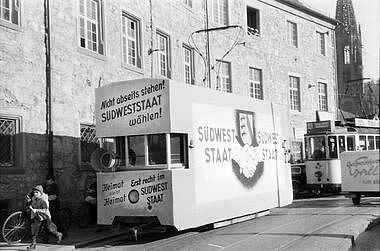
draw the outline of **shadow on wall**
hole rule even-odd
[[[6,209],[11,212],[22,208],[25,196],[35,185],[44,183],[48,170],[48,142],[45,134],[21,133],[9,139],[15,147],[14,156],[13,160],[14,165],[10,167],[0,167],[0,203],[1,209]],[[80,138],[61,136],[54,136],[53,141],[53,163],[54,173],[60,192],[61,207],[68,207],[75,211],[83,200],[86,186],[95,179],[96,175],[89,165],[80,165],[79,154],[80,156]]]

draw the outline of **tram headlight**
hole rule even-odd
[[[131,190],[128,195],[128,199],[130,202],[130,203],[134,204],[138,202],[139,200],[139,192],[136,190]]]

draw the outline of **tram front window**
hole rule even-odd
[[[325,147],[326,145],[324,136],[315,136],[313,137],[307,138],[306,143],[306,158],[309,160],[321,160],[326,159],[326,151]]]
[[[339,147],[339,153],[346,151],[345,138],[345,136],[340,136],[338,137]]]
[[[347,151],[355,151],[355,137],[352,135],[348,136],[347,137]]]
[[[336,136],[329,136],[328,139],[329,158],[334,158],[335,160],[338,156],[337,151],[337,147]]]

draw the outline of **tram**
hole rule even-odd
[[[95,90],[96,120],[96,135],[103,140],[102,150],[93,156],[93,165],[101,171],[97,173],[97,224],[110,225],[117,218],[125,221],[142,220],[155,220],[165,226],[172,226],[180,230],[212,224],[216,226],[264,215],[272,208],[288,205],[293,200],[290,165],[285,162],[284,150],[281,143],[289,138],[287,126],[286,107],[201,87],[183,84],[166,79],[140,79],[111,83]],[[119,165],[109,164],[115,162]]]
[[[318,194],[325,191],[340,192],[342,183],[341,164],[341,154],[344,152],[352,153],[364,151],[372,152],[380,149],[379,120],[374,120],[355,118],[343,124],[338,121],[329,121],[307,122],[307,134],[305,134],[305,151],[306,177],[308,189]]]

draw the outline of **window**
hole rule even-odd
[[[357,61],[357,47],[355,44],[353,48],[353,55],[355,64]]]
[[[224,25],[228,25],[228,0],[212,0],[212,7],[213,21],[218,24]]]
[[[287,21],[287,37],[289,45],[296,47],[298,47],[298,41],[297,28],[297,24],[293,22],[289,21]]]
[[[216,61],[220,64],[219,67],[219,71],[217,77],[217,89],[226,92],[232,92],[231,79],[231,72],[230,63],[228,62],[220,61]]]
[[[149,165],[166,164],[167,162],[166,155],[167,151],[166,146],[166,135],[164,134],[157,134],[155,135],[148,135],[148,141]]]
[[[260,33],[259,13],[259,10],[249,7],[247,7],[247,26],[248,34],[251,35],[259,35]]]
[[[140,21],[136,18],[128,14],[124,13],[122,17],[122,44],[123,62],[129,65],[141,68],[141,52]]]
[[[183,45],[184,61],[184,80],[186,84],[194,84],[194,53],[192,49],[188,46],[187,45]]]
[[[366,136],[364,135],[359,135],[359,150],[367,150],[367,143]]]
[[[262,78],[262,71],[261,69],[249,68],[249,91],[250,97],[252,97],[256,99],[263,99],[263,95]]]
[[[14,167],[19,163],[17,163],[18,159],[17,153],[18,147],[18,139],[17,137],[20,133],[20,119],[7,117],[0,117],[0,167],[7,167],[5,168]]]
[[[337,145],[336,136],[329,136],[328,138],[328,142],[329,156],[330,158],[334,158],[336,159],[338,157],[337,152]]]
[[[80,47],[84,48],[99,54],[104,54],[103,26],[102,5],[102,0],[80,0],[79,28],[80,38]]]
[[[325,33],[319,32],[317,32],[317,45],[318,51],[321,55],[325,56],[326,54],[326,46],[325,37]]]
[[[345,142],[345,136],[340,136],[338,137],[339,149],[339,153],[346,151]]]
[[[348,136],[347,137],[347,151],[355,151],[355,137],[352,135]]]
[[[368,136],[368,150],[374,150],[375,148],[375,140],[374,136]]]
[[[192,8],[192,0],[183,0],[183,3],[189,7]]]
[[[141,166],[158,165],[163,165],[167,164],[168,155],[170,151],[170,156],[171,164],[174,164],[174,166],[186,166],[187,160],[187,138],[185,134],[152,134],[150,135],[128,136],[128,152],[131,165]],[[169,145],[167,144],[167,140],[171,141],[168,141]],[[171,149],[167,149],[168,146]]]
[[[375,136],[375,147],[376,149],[380,149],[380,136]]]
[[[159,31],[157,31],[158,58],[158,74],[161,76],[165,77],[170,78],[171,74],[170,57],[170,37],[167,35]]]
[[[306,154],[306,158],[309,160],[321,160],[326,159],[325,138],[324,136],[314,136],[305,139]]]
[[[181,134],[170,134],[171,157],[171,163],[173,164],[186,163],[186,159],[185,158],[187,154],[186,154],[185,150],[187,149],[187,145],[186,138]]]
[[[321,111],[326,111],[328,110],[327,101],[327,84],[318,82],[318,109]]]
[[[17,25],[19,25],[20,13],[20,0],[1,0],[0,3],[0,20]]]
[[[299,79],[300,78],[291,76],[289,77],[290,83],[289,82],[290,98],[290,109],[296,111],[300,111],[300,100],[299,83]]]
[[[100,142],[97,137],[96,139],[95,132],[95,127],[96,126],[92,125],[81,124],[80,127],[80,131],[81,139],[80,143],[81,153],[81,163],[84,164],[90,164],[91,162],[91,155],[96,149],[100,148]]]
[[[130,164],[134,166],[134,165],[139,166],[144,166],[145,164],[145,137],[143,136],[128,136],[128,145],[129,151],[128,149],[129,160]]]
[[[347,44],[344,48],[344,64],[350,64],[350,48]]]

